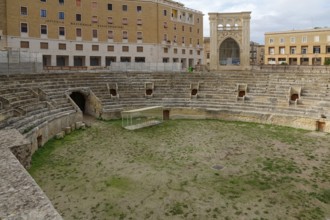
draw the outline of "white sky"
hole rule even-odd
[[[260,43],[264,44],[264,32],[279,31],[305,29],[309,29],[315,27],[330,27],[330,0],[176,0],[182,3],[187,7],[201,11],[204,13],[204,36],[210,36],[208,12],[232,12],[251,11],[251,40]]]

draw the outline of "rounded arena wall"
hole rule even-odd
[[[1,168],[0,175],[7,178],[0,180],[0,194],[5,195],[0,198],[0,218],[13,217],[29,217],[33,219],[37,217],[51,219],[62,219],[38,186],[25,170],[29,166],[33,153],[50,139],[56,136],[62,136],[82,127],[84,114],[107,120],[120,118],[123,110],[135,109],[144,107],[161,106],[169,115],[169,119],[217,119],[281,125],[315,131],[330,132],[329,120],[330,114],[330,70],[324,69],[288,69],[274,70],[270,68],[256,70],[242,71],[178,73],[123,72],[119,73],[99,72],[84,72],[74,73],[70,72],[35,74],[18,74],[0,75],[0,164]]]

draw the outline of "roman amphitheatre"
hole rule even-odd
[[[0,219],[206,219],[330,219],[330,173],[329,148],[330,70],[325,67],[284,67],[257,68],[243,71],[235,71],[179,73],[121,72],[70,72],[35,74],[13,74],[0,76],[1,93],[1,142]],[[156,126],[130,131],[122,128],[121,111],[162,105],[162,115],[164,122]]]

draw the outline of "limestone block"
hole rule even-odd
[[[71,127],[66,127],[64,130],[65,134],[67,135],[71,133]]]
[[[65,132],[63,131],[61,132],[56,134],[56,139],[63,139],[65,135]]]
[[[82,129],[82,128],[85,124],[82,122],[76,122],[75,124],[75,128],[78,129]]]

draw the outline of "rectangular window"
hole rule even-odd
[[[167,41],[167,34],[164,34],[163,39],[165,41]]]
[[[81,7],[81,0],[76,0],[76,5],[77,7]]]
[[[307,54],[308,50],[308,48],[309,47],[305,46],[301,48],[301,54]]]
[[[142,12],[142,6],[137,6],[137,11],[138,13]]]
[[[114,46],[112,45],[108,45],[108,51],[110,52],[114,52]]]
[[[330,54],[330,46],[327,46],[326,49],[326,53],[329,54]]]
[[[126,5],[122,5],[122,11],[128,11],[128,6]]]
[[[42,2],[46,2],[46,0],[39,0]]]
[[[210,53],[207,53],[207,59],[210,59]]]
[[[64,43],[59,43],[58,48],[60,50],[66,50],[66,44]]]
[[[168,28],[168,26],[167,22],[164,22],[164,28]]]
[[[285,42],[284,38],[280,38],[280,42],[281,44],[285,43]]]
[[[108,30],[108,39],[113,39],[114,35],[112,30]]]
[[[318,36],[314,36],[314,42],[319,42],[320,41],[320,37]]]
[[[123,31],[123,39],[128,39],[128,32],[127,31]]]
[[[290,43],[295,43],[296,42],[296,38],[295,37],[291,37],[290,39]]]
[[[93,1],[92,4],[92,9],[97,9],[97,2]]]
[[[272,38],[270,38],[269,41],[270,44],[273,44],[274,43],[274,39]]]
[[[21,23],[21,33],[28,33],[28,27],[27,23]]]
[[[294,46],[295,47],[290,47],[290,54],[296,54],[296,47]]]
[[[65,36],[65,28],[63,27],[59,27],[59,36]]]
[[[28,14],[28,12],[27,7],[21,7],[20,14],[24,16],[27,16]]]
[[[137,46],[137,52],[143,52],[143,46]]]
[[[99,51],[99,45],[92,45],[92,51]]]
[[[269,53],[270,55],[274,55],[275,53],[275,48],[274,47],[270,47],[269,49]]]
[[[189,27],[189,31],[192,32],[192,27]]]
[[[174,54],[176,54],[178,53],[178,49],[176,48],[174,48],[174,52],[173,50]]]
[[[122,51],[125,52],[129,52],[129,46],[122,46]]]
[[[320,54],[321,53],[320,46],[314,46],[313,49],[313,53],[316,54]]]
[[[182,54],[185,54],[185,49],[182,49]]]
[[[92,23],[98,23],[98,17],[96,16],[92,16]]]
[[[21,41],[20,44],[20,48],[29,48],[29,41]]]
[[[142,32],[137,32],[137,40],[142,40],[143,39]]]
[[[59,12],[58,15],[58,19],[63,20],[64,20],[64,16],[65,18],[64,13],[65,12]]]
[[[142,25],[142,19],[137,19],[137,25]]]
[[[283,55],[284,53],[285,55],[285,47],[280,47],[279,50],[279,54]]]
[[[164,53],[168,53],[168,48],[167,47],[163,48],[164,52],[163,50]]]
[[[176,24],[174,24],[174,30],[178,29],[177,28]]]
[[[166,16],[167,16],[167,10],[163,10],[163,15]]]
[[[107,20],[108,24],[113,24],[113,18],[112,17],[108,17]]]
[[[93,29],[92,32],[92,37],[94,38],[98,38],[98,31],[95,29]]]
[[[185,38],[183,36],[182,38],[182,44],[186,43],[185,42]]]
[[[83,44],[76,44],[75,46],[77,51],[82,51],[83,49]]]
[[[77,28],[76,31],[76,37],[81,37],[82,35],[82,29],[81,28]]]
[[[185,29],[185,26],[182,26],[182,30],[184,33]]]
[[[112,12],[113,8],[112,4],[108,4],[107,7],[110,12],[111,10]]]
[[[189,51],[190,55],[193,55],[193,50],[191,50]]]
[[[64,4],[64,0],[59,0],[59,4]]]
[[[307,36],[303,36],[302,39],[302,43],[307,43]]]
[[[81,15],[82,14],[76,14],[76,21],[81,21],[82,20]]]
[[[40,12],[40,17],[47,17],[47,10],[45,9],[41,9]]]
[[[47,35],[47,25],[41,25],[40,28],[40,33],[44,35]]]
[[[48,43],[46,42],[40,42],[40,49],[48,49]]]
[[[122,24],[125,25],[129,24],[128,23],[128,19],[127,18],[123,18],[122,20]]]

